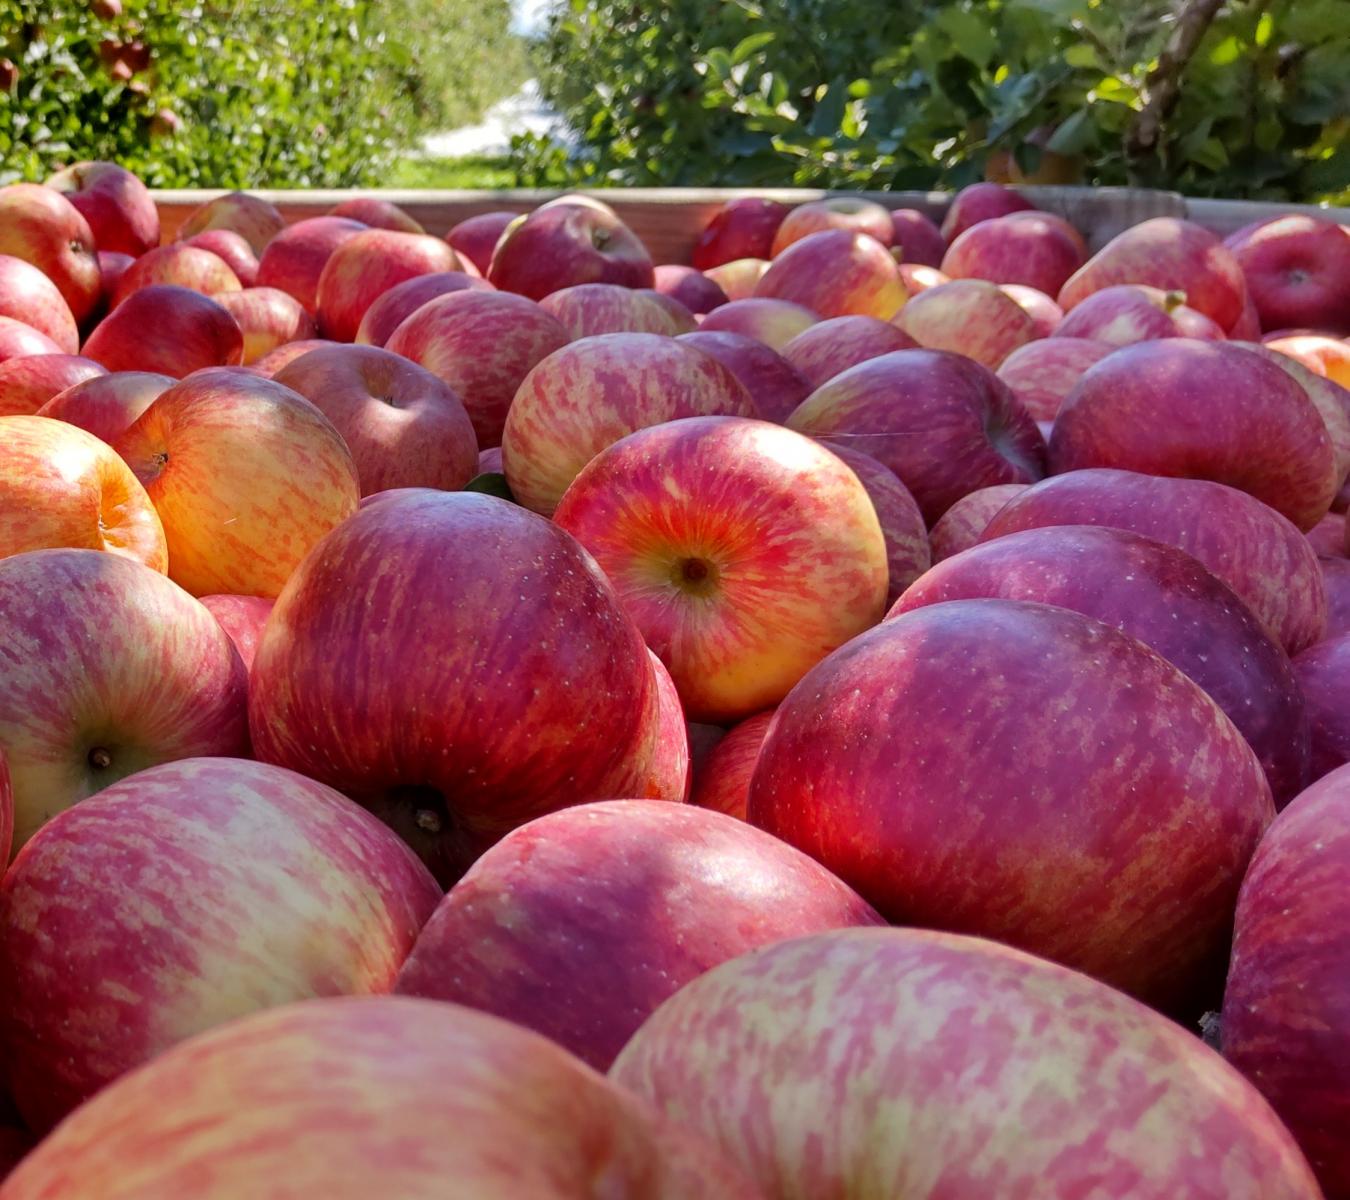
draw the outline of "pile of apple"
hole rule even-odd
[[[1350,234],[1330,220],[1293,214],[1220,238],[1182,219],[1150,219],[1092,253],[1077,228],[993,183],[959,193],[942,224],[862,200],[728,202],[683,265],[659,265],[607,205],[581,196],[466,220],[438,239],[388,202],[364,197],[288,226],[271,203],[238,193],[204,204],[165,245],[151,194],[114,164],[79,164],[46,181],[0,188],[0,849],[0,1153],[11,1166],[0,1200],[248,1200],[389,1198],[1265,1200],[1350,1199],[1350,367]]]

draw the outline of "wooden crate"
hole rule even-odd
[[[1128,227],[1156,216],[1188,217],[1224,235],[1252,221],[1292,211],[1317,212],[1350,226],[1350,210],[1231,201],[1189,200],[1176,193],[1129,188],[1029,187],[1024,192],[1037,207],[1064,216],[1082,231],[1094,250]],[[718,207],[730,198],[745,195],[765,196],[794,204],[825,197],[831,193],[809,189],[614,189],[588,192],[608,202],[647,245],[657,262],[687,262],[695,239]],[[480,213],[497,210],[525,212],[562,193],[539,190],[472,191],[468,190],[376,190],[359,193],[378,196],[401,206],[432,234],[443,235],[457,222]],[[274,203],[289,222],[322,214],[356,193],[340,190],[262,190],[255,193]],[[221,191],[181,190],[155,193],[166,238],[172,238],[189,212]],[[950,194],[926,192],[852,192],[891,208],[914,207],[939,219],[950,202]]]

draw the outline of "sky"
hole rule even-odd
[[[553,0],[512,0],[512,27],[517,33],[530,34],[537,32],[541,29],[544,16]]]

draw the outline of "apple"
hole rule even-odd
[[[734,726],[711,748],[697,775],[691,801],[694,805],[745,821],[750,783],[760,750],[776,710],[771,709],[745,719]]]
[[[379,297],[401,282],[418,276],[459,270],[461,264],[455,252],[444,242],[431,236],[369,228],[345,240],[331,253],[320,275],[316,293],[318,324],[324,336],[336,341],[351,342],[356,336],[365,313]]]
[[[360,221],[368,227],[415,234],[425,234],[425,228],[404,210],[392,202],[378,197],[367,196],[353,196],[337,204],[330,212],[331,216]]]
[[[253,370],[269,379],[291,362],[315,350],[343,344],[319,338],[312,338],[282,344],[276,347],[251,365]]]
[[[1146,284],[1167,292],[1183,292],[1186,304],[1214,320],[1226,334],[1242,316],[1247,291],[1242,273],[1236,258],[1213,233],[1195,223],[1171,217],[1156,217],[1129,228],[1110,241],[1066,282],[1057,300],[1067,313],[1091,294],[1117,284]]]
[[[868,316],[852,315],[823,320],[809,327],[790,341],[782,350],[782,356],[814,389],[858,363],[893,351],[917,348],[915,341],[892,323]]]
[[[593,555],[614,587],[622,607],[669,670],[689,720],[720,723],[738,720],[777,703],[817,661],[880,619],[888,590],[886,545],[875,510],[859,478],[829,450],[781,426],[733,417],[700,417],[637,430],[598,453],[569,485],[552,517]]]
[[[495,247],[506,228],[521,215],[513,211],[498,210],[475,215],[457,223],[446,235],[445,239],[464,261],[471,262],[481,275],[486,276]]]
[[[1035,338],[1049,338],[1063,319],[1064,314],[1055,301],[1048,295],[1035,288],[1018,284],[1000,284],[999,289],[1006,295],[1013,299],[1033,320]]]
[[[654,290],[678,301],[694,314],[705,314],[728,302],[729,297],[713,279],[691,267],[677,264],[657,265],[654,269]]]
[[[1343,558],[1345,554],[1346,538],[1346,514],[1330,512],[1307,535],[1309,541],[1318,555],[1323,558],[1328,557]]]
[[[1328,602],[1328,615],[1325,633],[1327,639],[1335,638],[1350,632],[1350,560],[1345,557],[1320,557],[1319,562],[1322,570]]]
[[[837,196],[800,204],[785,215],[774,236],[769,257],[776,258],[789,246],[811,234],[827,230],[841,230],[868,235],[886,247],[891,247],[895,229],[889,210],[876,202],[857,197]]]
[[[33,414],[56,395],[83,381],[107,374],[105,368],[89,359],[78,356],[61,354],[44,354],[9,359],[0,365],[0,416]]]
[[[985,182],[969,185],[956,194],[948,208],[939,230],[949,245],[969,228],[980,222],[1006,216],[1019,211],[1035,211],[1035,206],[1018,192],[997,183]]]
[[[645,777],[637,790],[643,795],[654,795],[684,803],[688,801],[692,785],[692,773],[688,726],[678,692],[668,670],[657,655],[649,649],[648,654],[650,668],[658,698],[658,718],[656,735],[650,749]]]
[[[100,300],[91,317],[105,313],[111,307],[112,298],[118,287],[122,278],[137,260],[129,255],[117,252],[99,251],[97,255],[101,281]]]
[[[45,185],[61,193],[84,216],[92,233],[98,250],[128,254],[135,258],[160,244],[160,218],[152,196],[142,181],[133,173],[113,163],[82,161],[58,171],[46,180]]]
[[[203,368],[241,364],[244,341],[242,332],[231,314],[213,300],[191,289],[173,285],[150,285],[135,291],[95,328],[83,346],[83,354],[111,371],[134,370],[154,371],[180,378]]]
[[[696,332],[680,335],[678,341],[710,355],[729,369],[750,393],[756,417],[782,424],[811,391],[810,385],[783,357],[761,341],[735,333],[701,329]]]
[[[1250,492],[1307,531],[1325,515],[1341,484],[1331,440],[1321,414],[1302,387],[1279,368],[1254,353],[1233,346],[1190,339],[1143,341],[1119,350],[1089,369],[1059,410],[1049,442],[1049,461],[1053,474],[1099,466],[1159,475],[1209,479]]]
[[[1002,284],[1019,284],[1032,287],[1052,297],[1057,296],[1066,282],[1084,263],[1086,256],[1077,244],[1053,220],[1034,213],[1024,213],[1019,217],[996,217],[971,225],[952,241],[939,266],[950,279],[975,278]]]
[[[695,269],[705,271],[742,259],[768,259],[772,258],[774,237],[790,209],[789,205],[761,197],[745,196],[729,200],[718,209],[695,243],[689,260]]]
[[[442,893],[433,878],[394,832],[363,809],[324,785],[274,766],[234,759],[198,757],[152,767],[114,784],[42,826],[0,886],[0,961],[8,981],[0,1023],[13,1095],[29,1127],[46,1131],[94,1093],[188,1037],[253,1012],[312,997],[387,993]],[[154,953],[146,954],[147,930],[153,929]]]
[[[346,1200],[366,1196],[433,1197],[447,1192],[476,1197],[529,1197],[533,1200],[758,1200],[763,1195],[719,1151],[604,1079],[547,1039],[499,1019],[458,1006],[400,997],[321,998],[253,1015],[191,1039],[115,1083],[64,1124],[6,1181],[5,1200],[31,1200],[57,1192],[87,1200],[130,1200],[190,1196],[195,1200],[283,1200],[286,1194]]]
[[[637,1028],[679,988],[721,963],[777,941],[841,927],[882,924],[881,918],[855,893],[811,859],[739,820],[700,808],[649,801],[621,800],[583,805],[545,815],[516,830],[486,852],[440,902],[399,974],[396,993],[469,1006],[546,1035],[598,1070],[606,1070]],[[596,988],[593,968],[605,963],[606,985]]]
[[[395,286],[382,294],[367,310],[358,329],[355,342],[383,348],[398,326],[426,303],[443,295],[465,290],[491,291],[496,290],[484,280],[476,278],[461,271],[451,271],[417,276]]]
[[[359,496],[356,468],[341,435],[318,409],[296,393],[269,380],[225,370],[205,370],[167,389],[113,445],[140,479],[162,519],[169,550],[169,576],[195,596],[221,592],[275,597],[300,561],[324,534],[355,511]]]
[[[894,472],[914,496],[929,526],[965,494],[994,484],[1035,481],[1043,476],[1044,442],[1034,422],[1006,386],[992,372],[966,357],[937,351],[907,349],[868,360],[831,379],[803,402],[787,421],[790,428],[867,452]]]
[[[435,374],[398,355],[374,346],[336,345],[302,356],[275,373],[274,382],[305,397],[329,419],[350,450],[363,496],[392,488],[421,487],[457,490],[477,474],[478,449],[472,425],[457,394]]]
[[[599,452],[631,432],[685,417],[717,415],[754,417],[754,403],[747,389],[728,368],[711,356],[678,341],[653,334],[623,333],[584,339],[566,345],[538,363],[522,381],[507,413],[502,439],[504,473],[517,502],[539,514],[550,516],[572,481]]]
[[[721,965],[686,986],[643,1025],[609,1072],[613,1081],[655,1104],[668,1118],[701,1132],[746,1170],[767,1196],[861,1200],[880,1195],[968,1200],[1001,1197],[1259,1200],[1318,1200],[1319,1188],[1291,1136],[1256,1090],[1190,1032],[1094,980],[989,941],[915,929],[847,929],[789,940]]]
[[[893,922],[980,934],[1074,967],[1178,1016],[1201,1011],[1224,957],[1238,888],[1251,853],[1274,814],[1271,792],[1254,751],[1210,697],[1185,674],[1139,641],[1105,623],[1061,607],[1002,599],[953,600],[905,613],[858,637],[812,670],[779,707],[752,779],[747,819],[821,861]]]
[[[565,202],[550,203],[512,223],[501,236],[494,250],[486,278],[496,287],[537,300],[555,291],[582,283],[610,283],[633,288],[650,288],[655,280],[651,257],[640,239],[606,206],[569,199]]]
[[[698,327],[701,332],[727,332],[753,338],[779,353],[793,338],[819,321],[819,313],[790,300],[753,296],[743,299],[733,299],[706,315]]]
[[[502,455],[500,446],[480,450],[478,468],[478,473],[502,473]]]
[[[55,284],[36,267],[23,259],[0,253],[0,314],[36,329],[57,344],[62,354],[75,355],[79,347],[79,331],[69,306]]]
[[[1035,320],[1017,302],[994,284],[984,280],[962,279],[932,287],[911,298],[895,319],[895,323],[922,347],[959,353],[994,371],[1011,353],[1037,337]]]
[[[1278,809],[1301,790],[1309,778],[1310,732],[1303,701],[1288,656],[1238,596],[1194,558],[1179,549],[1126,530],[1088,526],[1062,526],[1022,531],[974,546],[944,560],[916,581],[889,612],[888,618],[946,601],[986,598],[1031,601],[1066,608],[1107,623],[1143,642],[1199,684],[1224,712],[1258,755]]]
[[[778,254],[756,284],[755,295],[794,302],[824,317],[867,315],[889,322],[904,305],[907,296],[895,260],[883,244],[867,234],[841,229],[829,229],[805,235]]]
[[[253,364],[279,346],[294,342],[311,340],[316,333],[314,321],[300,303],[287,293],[275,288],[252,287],[241,290],[218,293],[213,297],[236,321],[244,338],[243,364]]]
[[[237,191],[221,195],[204,203],[191,213],[177,231],[177,240],[186,240],[199,233],[215,229],[227,229],[242,235],[260,259],[271,241],[286,228],[285,221],[277,208],[269,202],[259,197]]]
[[[0,742],[7,754],[13,783],[16,846],[22,846],[51,818],[125,777],[159,763],[197,756],[244,756],[249,750],[246,710],[247,672],[229,639],[203,607],[157,571],[127,557],[84,549],[54,549],[0,559],[0,643],[6,647],[0,663]]]
[[[908,264],[933,268],[939,268],[947,247],[946,241],[938,227],[927,215],[914,208],[891,210],[892,234],[890,244],[902,267]]]
[[[317,287],[324,267],[335,250],[347,240],[369,227],[363,223],[339,217],[322,216],[301,220],[283,230],[274,237],[260,256],[257,280],[259,286],[277,287],[293,296],[312,314],[317,313]]]
[[[61,347],[45,334],[21,321],[0,315],[0,365],[15,360],[63,353]]]
[[[552,292],[539,301],[539,307],[552,316],[564,327],[570,340],[604,334],[630,332],[662,334],[671,337],[691,330],[679,327],[657,299],[657,293],[604,283],[579,284]]]
[[[1147,285],[1123,284],[1106,287],[1089,295],[1061,320],[1053,332],[1054,337],[1096,340],[1118,347],[1152,339],[1200,336],[1204,340],[1224,340],[1223,330],[1209,318],[1184,304],[1182,292],[1168,293]]]
[[[660,307],[665,313],[677,335],[694,332],[699,328],[700,322],[691,309],[674,297],[653,289],[633,289],[633,294],[639,296],[648,303]]]
[[[659,697],[646,648],[599,568],[567,532],[516,505],[485,495],[406,489],[377,496],[317,545],[292,576],[265,627],[251,673],[249,718],[258,759],[297,769],[358,799],[405,837],[443,883],[453,882],[481,852],[516,826],[556,808],[591,800],[633,796],[660,733]]]
[[[0,853],[3,857],[3,863],[8,864],[12,849],[12,843],[14,812],[12,784],[5,750],[0,745]],[[5,1163],[6,1168],[12,1167],[13,1163]],[[0,1182],[4,1176],[0,1174]]]
[[[731,261],[722,265],[705,269],[703,274],[720,288],[730,302],[751,298],[760,279],[769,266],[767,258],[745,258]]]
[[[1342,224],[1311,214],[1290,214],[1265,221],[1232,235],[1225,243],[1238,260],[1261,325],[1266,329],[1313,328],[1350,335],[1350,238]]]
[[[977,545],[993,517],[1016,496],[1027,490],[1032,485],[1024,483],[1012,483],[981,488],[961,498],[933,525],[929,535],[932,563],[936,564]]]
[[[908,295],[911,299],[921,292],[944,283],[950,282],[949,278],[936,267],[931,267],[926,265],[901,262],[899,266],[900,275]]]
[[[62,295],[76,322],[83,322],[94,310],[101,296],[101,279],[93,234],[86,219],[67,198],[55,189],[32,183],[16,183],[0,188],[0,253],[27,261],[48,277]]]
[[[215,254],[224,261],[234,274],[243,288],[258,287],[259,260],[248,241],[241,235],[229,229],[211,229],[188,238],[183,244],[205,250]]]
[[[1076,471],[1046,480],[1011,499],[990,520],[982,539],[991,540],[1020,530],[1051,525],[1104,525],[1129,530],[1182,549],[1196,558],[1241,597],[1291,656],[1322,639],[1326,621],[1326,595],[1316,556],[1306,539],[1284,516],[1242,491],[1206,480],[1158,477],[1117,470],[1097,469]]]
[[[1016,349],[1004,359],[997,372],[1037,422],[1053,422],[1065,400],[1088,369],[1112,353],[1116,347],[1095,339],[1056,336],[1031,342]]]
[[[172,376],[148,372],[123,371],[110,373],[105,372],[76,384],[55,396],[40,409],[37,415],[62,421],[82,429],[110,445],[135,422],[154,400],[177,382]]]
[[[216,620],[229,637],[247,671],[251,668],[263,627],[274,605],[274,600],[263,597],[220,594],[201,597],[200,601]]]
[[[461,400],[469,416],[480,448],[499,446],[512,401],[525,378],[543,360],[569,343],[564,326],[534,302],[509,293],[463,289],[431,300],[416,310],[390,335],[384,348],[427,369],[447,384]]]
[[[1330,379],[1344,388],[1350,388],[1350,342],[1317,334],[1281,334],[1277,336],[1266,336],[1262,340],[1271,349],[1295,359],[1311,370]]]
[[[82,429],[48,417],[20,415],[0,417],[0,559],[39,549],[61,547],[85,548],[127,557],[163,573],[167,568],[167,550],[164,529],[149,496],[121,458],[106,444]]]
[[[1306,697],[1312,730],[1312,778],[1318,779],[1350,761],[1350,635],[1342,634],[1319,642],[1295,656],[1293,666]]]

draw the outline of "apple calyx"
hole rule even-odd
[[[107,770],[112,764],[112,756],[109,750],[101,746],[95,746],[88,752],[87,761],[91,769],[98,771]]]
[[[705,558],[694,556],[687,556],[676,560],[672,565],[671,580],[682,591],[696,595],[709,595],[715,590],[718,576],[717,568]]]
[[[1169,314],[1186,303],[1187,295],[1186,291],[1173,289],[1167,292],[1164,297],[1163,302],[1163,310]]]
[[[592,232],[592,242],[594,247],[598,250],[604,250],[612,236],[611,231],[601,228],[595,228]]]

